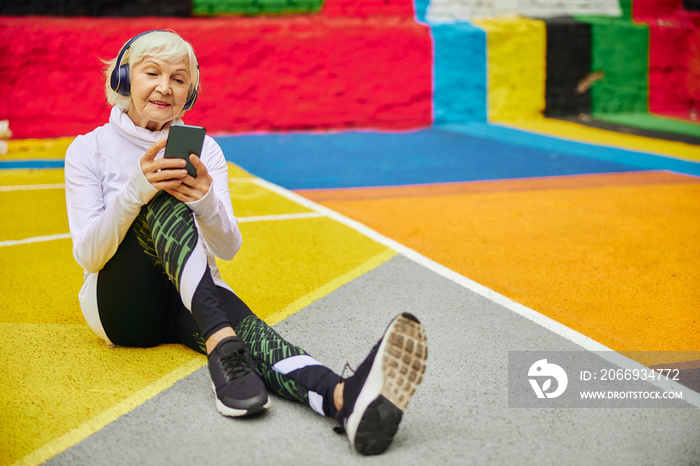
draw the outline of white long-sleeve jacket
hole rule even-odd
[[[158,139],[167,138],[168,130],[155,132],[135,126],[129,117],[119,108],[113,107],[108,123],[85,135],[78,136],[68,148],[65,161],[65,177],[67,210],[75,260],[85,269],[85,280],[102,269],[114,254],[139,211],[157,192],[144,176],[140,168],[140,159]],[[194,214],[214,280],[219,285],[229,288],[221,279],[214,256],[230,261],[241,247],[242,238],[232,208],[228,184],[227,166],[222,150],[212,138],[206,136],[201,158],[213,180],[212,187],[202,199],[187,204]],[[179,118],[175,123],[183,124]]]

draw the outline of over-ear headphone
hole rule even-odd
[[[167,32],[172,33],[172,31],[158,30],[151,30],[139,34],[128,40],[119,53],[116,60],[114,69],[110,77],[110,88],[122,96],[130,96],[130,88],[129,63],[120,64],[124,54],[137,39],[146,34],[153,32]],[[198,96],[199,80],[199,76],[197,82],[190,94],[182,110],[188,110],[192,108]],[[198,71],[199,66],[195,55],[195,60]]]

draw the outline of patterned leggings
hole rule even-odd
[[[304,350],[289,343],[250,310],[244,302],[230,290],[214,284],[198,234],[193,215],[187,206],[166,193],[161,192],[141,210],[115,254],[99,273],[97,284],[97,302],[100,320],[107,336],[115,344],[123,346],[149,347],[165,343],[180,343],[205,354],[205,339],[219,329],[230,326],[247,345],[269,390],[282,397],[307,404],[319,414],[333,416],[335,412],[332,393],[340,377],[307,354]]]

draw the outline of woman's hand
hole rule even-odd
[[[186,175],[182,180],[181,184],[164,190],[182,202],[192,202],[200,199],[206,195],[210,188],[212,183],[212,179],[205,166],[195,154],[190,154],[190,160],[198,173],[195,179],[185,171]]]
[[[184,160],[176,158],[162,158],[156,159],[157,154],[166,146],[167,139],[160,139],[149,148],[140,160],[141,169],[146,178],[152,186],[158,190],[168,190],[179,186],[183,183],[183,179],[187,176],[187,171],[183,168],[187,165]]]

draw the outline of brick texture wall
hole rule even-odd
[[[486,31],[488,43],[487,55],[488,67],[488,114],[491,121],[538,117],[544,111],[545,105],[546,36],[546,29],[543,21],[524,18],[497,18],[499,19],[475,20],[475,24]]]
[[[127,39],[142,31],[157,28],[173,28],[195,45],[202,70],[202,95],[185,119],[206,126],[210,133],[323,128],[356,128],[409,129],[431,125],[431,73],[432,51],[429,27],[414,22],[412,17],[393,16],[377,19],[342,17],[305,16],[293,17],[180,19],[174,18],[99,19],[91,18],[0,17],[0,47],[4,52],[0,64],[0,119],[9,119],[16,138],[69,136],[84,133],[106,122],[108,113],[104,95],[101,58],[113,58]]]
[[[696,122],[700,107],[700,12],[693,11],[694,0],[328,0],[292,0],[211,0],[213,17],[179,19],[166,8],[167,18],[65,18],[10,16],[0,16],[0,119],[9,119],[16,138],[67,136],[83,133],[106,121],[108,110],[104,100],[100,58],[113,58],[125,40],[141,31],[156,28],[174,28],[194,44],[202,65],[203,94],[186,119],[206,126],[211,133],[256,131],[360,128],[409,129],[436,124],[456,124],[535,116],[544,110],[549,114],[654,112]],[[160,2],[90,0],[26,1],[21,8],[52,7],[58,15],[69,7],[82,14],[107,15],[116,4],[132,12]],[[586,67],[595,77],[582,92],[573,95],[575,85],[587,79]],[[223,10],[248,5],[259,9],[248,13]],[[551,18],[574,13],[588,14],[567,20]],[[182,8],[183,2],[167,2],[171,8]]]
[[[700,121],[700,33],[700,12],[686,9],[684,3],[679,0],[635,0],[632,4],[632,16],[637,23],[648,25],[649,32],[649,75],[648,106],[650,112],[693,121]]]
[[[151,16],[164,16],[189,17],[191,13],[191,0],[58,0],[10,0],[0,2],[0,15],[46,15],[57,16],[126,17]]]
[[[565,15],[588,15],[619,16],[621,12],[618,0],[484,0],[431,0],[427,9],[426,18],[433,23],[438,23],[466,21],[482,18],[493,18],[507,16],[526,16],[536,18],[547,18]]]
[[[322,9],[319,14],[326,17],[362,18],[367,19],[381,20],[389,17],[414,18],[414,6],[412,0],[324,0]]]
[[[192,0],[192,12],[196,15],[213,15],[228,14],[251,15],[276,14],[291,14],[316,12],[320,10],[324,0]]]
[[[593,113],[647,113],[648,63],[648,29],[643,25],[637,25],[625,19],[605,18],[581,18],[582,21],[591,24],[591,72],[599,74],[599,78],[592,82],[591,93],[591,105]]]
[[[571,116],[583,113],[589,114],[591,109],[591,94],[590,90],[594,77],[591,72],[591,28],[589,24],[579,22],[569,18],[558,18],[546,20],[547,49],[546,62],[546,87],[545,96],[546,100],[545,115],[550,116]]]

